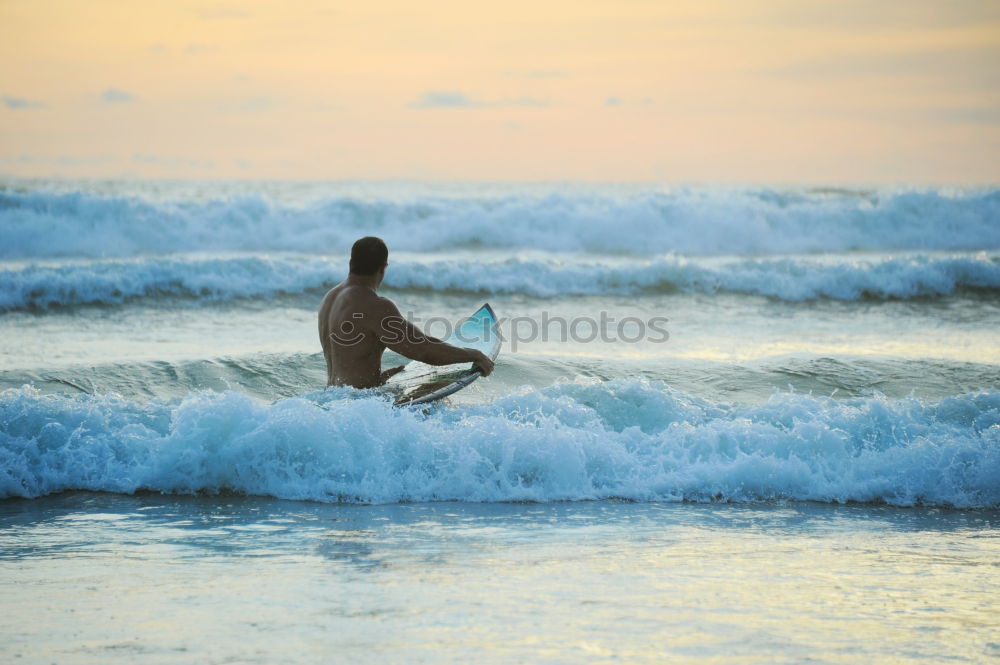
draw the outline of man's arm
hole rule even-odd
[[[403,317],[394,303],[386,298],[380,298],[380,319],[377,325],[380,341],[389,349],[404,356],[434,366],[471,362],[484,376],[488,376],[494,368],[494,362],[479,350],[457,347],[425,334]]]

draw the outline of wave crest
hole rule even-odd
[[[406,198],[332,197],[293,207],[254,194],[211,200],[150,201],[134,197],[99,196],[83,192],[0,192],[0,258],[81,256],[116,257],[191,251],[295,251],[329,253],[347,251],[359,234],[380,234],[394,251],[432,251],[472,247],[545,250],[559,252],[609,252],[645,256],[673,252],[690,255],[762,255],[863,250],[986,250],[1000,248],[1000,191],[889,191],[865,194],[825,190],[793,191],[696,188],[623,194],[519,191],[515,188],[506,193],[451,196],[410,195]]]
[[[739,501],[800,500],[994,508],[1000,506],[1000,393],[989,391],[958,395],[936,402],[875,396],[842,400],[779,392],[763,403],[746,406],[701,401],[656,382],[634,380],[558,383],[545,389],[518,391],[487,405],[419,411],[393,408],[384,400],[341,388],[262,405],[237,392],[195,392],[178,401],[141,404],[110,395],[43,396],[30,387],[0,393],[0,497],[33,497],[71,489],[132,493],[142,489],[175,494],[227,491],[292,499],[378,503],[406,501],[548,501],[620,498],[643,501]]]
[[[386,277],[386,287],[407,290],[443,290],[472,293],[520,294],[541,297],[553,296],[680,292],[697,293],[723,292],[760,295],[793,302],[827,297],[840,300],[889,299],[946,296],[965,289],[1000,290],[1000,258],[982,253],[974,256],[928,257],[924,256],[831,262],[806,259],[755,260],[708,262],[674,257],[645,262],[615,263],[538,260],[479,261],[447,260],[414,262],[394,261]],[[54,266],[32,266],[0,272],[0,311],[94,304],[112,305],[138,299],[178,297],[218,301],[320,292],[332,286],[343,276],[335,268],[344,261],[302,258],[243,257],[222,259],[150,259],[127,261],[101,261]]]

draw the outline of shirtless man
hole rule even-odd
[[[357,241],[352,248],[348,277],[326,294],[319,310],[319,333],[328,369],[328,385],[347,385],[359,388],[369,388],[381,385],[392,375],[402,370],[402,365],[381,372],[381,357],[386,348],[409,358],[433,365],[442,365],[470,362],[486,376],[493,372],[494,362],[478,350],[457,347],[425,334],[402,316],[394,302],[375,293],[382,281],[387,267],[388,250],[384,242],[376,237],[365,237]]]

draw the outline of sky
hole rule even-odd
[[[17,177],[241,179],[785,183],[992,184],[1000,183],[1000,0],[708,0],[392,1],[0,0],[0,174]]]

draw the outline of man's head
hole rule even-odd
[[[388,249],[385,243],[378,237],[369,236],[357,240],[352,247],[349,270],[352,275],[371,276],[382,273],[387,265]]]

